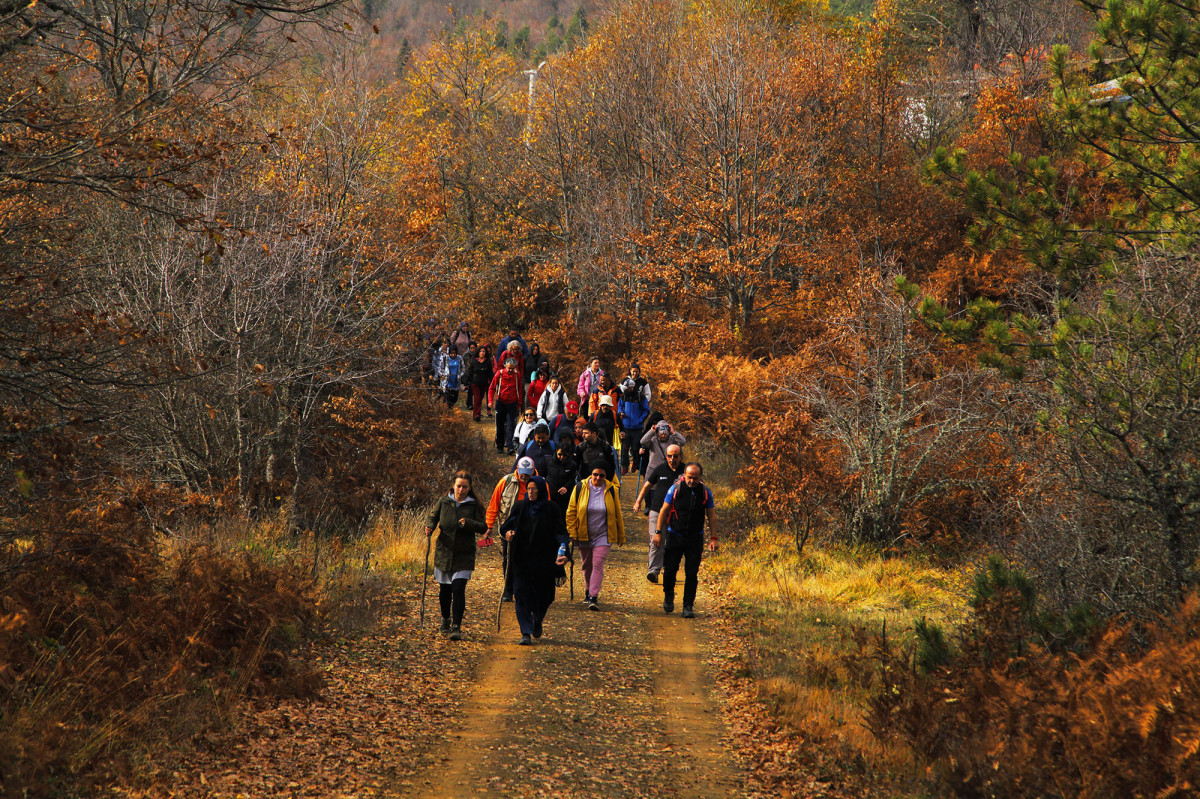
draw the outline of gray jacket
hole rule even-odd
[[[673,444],[682,447],[686,442],[685,436],[681,433],[676,431],[668,435],[666,441],[659,441],[656,430],[652,428],[641,439],[640,445],[647,450],[649,457],[646,474],[650,474],[660,465],[666,462],[666,449]]]

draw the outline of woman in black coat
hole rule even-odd
[[[555,505],[548,500],[548,485],[542,476],[534,476],[526,485],[526,498],[515,503],[500,530],[509,542],[509,568],[512,573],[515,610],[522,635],[519,644],[530,645],[533,637],[541,638],[544,618],[555,597],[556,580],[565,574],[563,566],[567,561],[568,536],[562,516]]]

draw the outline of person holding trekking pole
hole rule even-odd
[[[589,610],[599,611],[598,600],[603,581],[605,563],[612,545],[622,546],[625,542],[624,523],[620,506],[617,483],[608,479],[608,473],[604,466],[598,464],[590,473],[587,479],[577,483],[570,498],[566,516],[567,530],[581,555],[581,567],[584,579],[585,597]]]
[[[522,457],[517,463],[514,472],[500,479],[494,489],[485,514],[486,525],[490,532],[498,532],[499,523],[506,520],[515,502],[525,499],[528,482],[537,473],[534,463],[531,459]],[[502,601],[511,601],[513,597],[511,583],[511,575],[509,571],[509,549],[507,541],[502,538],[502,569],[505,576]]]
[[[542,637],[545,616],[554,599],[557,579],[566,577],[563,567],[567,560],[567,532],[560,515],[548,496],[548,487],[545,478],[536,475],[528,481],[526,498],[515,503],[500,529],[510,547],[509,569],[512,577],[516,616],[521,633],[519,645],[530,645],[533,639]]]
[[[694,602],[698,585],[698,574],[704,547],[705,521],[709,534],[708,548],[713,552],[717,547],[715,528],[715,505],[712,493],[702,482],[702,468],[699,463],[693,462],[686,465],[682,478],[669,488],[659,511],[655,544],[665,547],[662,580],[664,595],[663,610],[670,614],[674,609],[676,578],[681,559],[684,563],[685,576],[682,617],[694,618]]]
[[[440,588],[439,599],[442,619],[441,632],[449,635],[450,640],[459,641],[462,637],[461,628],[465,607],[465,588],[474,570],[476,554],[476,537],[487,531],[484,510],[473,493],[471,474],[459,470],[455,475],[451,493],[440,498],[426,520],[426,536],[432,536],[435,528],[439,529],[434,559],[434,577]]]

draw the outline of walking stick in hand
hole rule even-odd
[[[500,598],[498,602],[497,617],[496,621],[497,625],[497,633],[501,628],[501,619],[504,601],[504,596],[507,585],[507,577],[511,561],[511,551],[509,557],[504,560],[502,572],[503,572]]]
[[[572,541],[568,551],[568,558],[570,566],[570,598],[573,602],[575,598],[574,591],[574,582],[573,578],[574,574],[574,560],[573,556],[574,552],[574,546]]]
[[[428,570],[432,536],[432,532],[427,534],[427,543],[423,571],[423,581],[421,597],[421,602],[419,626],[423,626],[425,611],[426,596],[428,577]]]

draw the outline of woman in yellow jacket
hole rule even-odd
[[[617,483],[608,481],[604,468],[594,468],[589,478],[576,484],[569,501],[566,517],[567,532],[580,550],[585,588],[585,601],[591,611],[599,610],[598,598],[603,580],[605,562],[611,546],[625,544],[624,524],[619,501]]]

